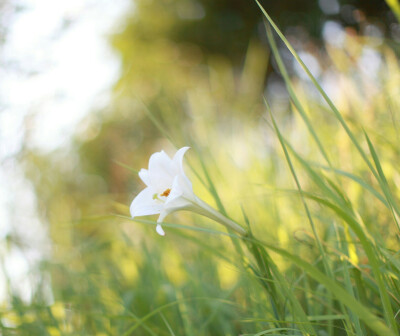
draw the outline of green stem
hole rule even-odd
[[[190,210],[194,212],[207,217],[211,219],[220,223],[230,229],[231,229],[242,236],[247,236],[247,231],[241,226],[225,216],[210,206],[199,198],[196,197],[196,202]]]

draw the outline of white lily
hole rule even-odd
[[[150,158],[148,170],[144,169],[140,169],[139,176],[146,185],[146,188],[138,194],[132,202],[130,208],[131,217],[159,214],[156,230],[158,234],[164,236],[165,233],[161,226],[162,222],[167,215],[175,211],[182,210],[190,210],[213,219],[243,235],[247,232],[240,226],[218,212],[196,196],[193,191],[192,184],[184,172],[183,167],[183,156],[190,147],[183,147],[177,151],[172,160],[164,151],[154,153]]]

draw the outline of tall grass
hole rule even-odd
[[[261,8],[266,20],[266,28],[271,54],[286,86],[286,98],[282,99],[267,92],[263,101],[263,79],[268,58],[261,46],[250,44],[243,72],[237,77],[230,65],[219,60],[210,60],[208,72],[196,78],[197,85],[189,88],[183,100],[188,118],[185,122],[167,111],[180,107],[170,102],[151,108],[143,107],[165,138],[155,150],[189,145],[193,148],[187,155],[187,172],[193,182],[195,192],[221,212],[246,227],[249,234],[240,236],[204,218],[184,212],[168,216],[164,226],[168,236],[162,238],[155,234],[155,220],[151,218],[129,219],[127,203],[115,203],[113,214],[84,217],[73,223],[59,223],[59,230],[70,235],[68,246],[56,242],[54,258],[43,263],[41,272],[51,275],[50,295],[39,286],[31,303],[22,302],[16,295],[1,309],[0,330],[3,335],[340,335],[398,335],[399,287],[399,187],[398,111],[400,107],[400,74],[397,56],[383,43],[377,44],[361,37],[347,36],[342,48],[326,45],[328,57],[323,73],[334,73],[339,92],[333,100],[315,76],[311,72],[265,10]],[[374,79],[364,74],[359,65],[363,50],[371,50],[380,58],[380,68]],[[301,79],[291,74],[281,56],[282,48],[288,48],[309,79]]]

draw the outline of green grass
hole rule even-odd
[[[116,199],[106,216],[100,205],[89,212],[94,218],[83,214],[74,222],[60,220],[70,199],[59,204],[53,235],[53,255],[41,265],[40,271],[52,279],[35,288],[32,302],[22,302],[10,288],[10,301],[0,309],[0,335],[331,335],[397,335],[400,306],[399,215],[398,133],[396,112],[400,106],[400,95],[396,95],[400,76],[398,61],[391,50],[383,44],[375,48],[383,60],[379,83],[368,82],[368,78],[353,76],[357,66],[349,61],[347,72],[336,67],[335,72],[342,79],[338,103],[334,103],[263,8],[270,49],[287,88],[289,104],[284,110],[273,97],[263,97],[262,86],[248,93],[240,81],[262,82],[264,73],[250,72],[253,67],[246,63],[236,85],[232,83],[235,73],[229,65],[210,59],[209,73],[199,75],[198,84],[185,91],[185,107],[190,118],[184,121],[176,115],[167,112],[179,107],[168,101],[151,108],[138,101],[163,137],[162,145],[171,149],[189,144],[186,167],[197,195],[247,229],[248,235],[240,236],[205,218],[186,212],[170,215],[164,225],[167,236],[161,239],[155,232],[155,217],[129,219],[128,208],[132,195]],[[354,49],[368,47],[368,40],[348,35],[342,50],[327,45],[331,68],[347,55],[354,63],[360,53]],[[285,46],[310,78],[306,83],[290,74],[280,54]],[[246,60],[264,68],[265,59],[257,57],[259,46],[250,45]],[[119,161],[118,165],[141,187],[135,172],[141,169]],[[97,199],[87,198],[86,202],[92,206]],[[315,89],[313,94],[308,92],[307,85]],[[147,159],[151,152],[141,153]]]

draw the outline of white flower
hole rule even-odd
[[[146,188],[138,194],[132,202],[130,208],[131,217],[159,214],[156,231],[164,237],[165,233],[160,224],[168,214],[178,210],[190,210],[208,217],[217,221],[243,235],[247,232],[239,225],[219,213],[197,197],[193,191],[191,182],[185,174],[183,168],[183,156],[190,147],[183,147],[177,151],[172,160],[164,151],[154,153],[150,158],[148,170],[144,169],[140,169],[139,176],[146,185]]]
[[[144,169],[140,169],[139,176],[147,187],[137,195],[130,207],[131,217],[160,214],[157,222],[161,223],[168,214],[174,211],[190,208],[196,198],[193,192],[191,183],[183,171],[183,157],[189,147],[180,148],[172,159],[163,151],[154,153],[150,158],[148,170]],[[159,223],[156,230],[161,235],[166,235]]]

